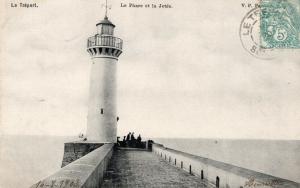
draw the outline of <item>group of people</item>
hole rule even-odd
[[[130,132],[126,135],[128,136],[124,136],[122,141],[119,140],[119,136],[117,142],[119,146],[124,147],[135,147],[139,148],[143,147],[142,139],[140,133],[137,138],[135,138],[134,133],[135,132]]]

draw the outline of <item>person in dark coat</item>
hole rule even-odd
[[[129,141],[131,138],[131,132],[129,132],[126,138],[126,141]]]
[[[141,138],[140,133],[139,136],[137,138],[137,142],[141,142],[142,139]]]
[[[137,147],[141,148],[142,147],[142,143],[141,142],[142,139],[139,133],[139,136],[137,138]]]
[[[135,148],[136,146],[136,140],[134,136],[134,132],[132,132],[130,142],[130,147],[131,147]]]
[[[134,141],[135,140],[134,133],[134,131],[131,135],[131,141]]]
[[[121,146],[124,147],[126,147],[126,136],[124,136],[122,142]]]

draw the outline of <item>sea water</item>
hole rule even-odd
[[[75,139],[76,138],[64,137],[42,136],[0,136],[0,188],[17,188],[15,187],[23,188],[27,188],[31,186],[31,185],[48,176],[60,169],[62,161],[64,149],[64,143]]]
[[[240,140],[218,139],[170,139],[154,138],[155,142],[163,144],[168,147],[196,155],[210,158],[268,174],[298,182],[300,182],[300,141],[260,140]],[[0,136],[0,188],[30,187],[31,185],[48,176],[60,169],[63,156],[64,143],[70,141],[74,141],[77,137],[31,136]]]

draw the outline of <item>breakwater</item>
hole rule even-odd
[[[114,185],[114,179],[118,179],[118,184],[127,185],[157,185],[155,184],[173,185],[175,175],[178,179],[177,186],[184,179],[191,184],[199,185],[201,187],[232,188],[262,187],[263,188],[299,188],[300,184],[295,182],[233,165],[203,157],[194,155],[165,147],[161,144],[151,143],[149,149],[129,148],[119,147],[115,144],[87,143],[76,142],[78,143],[65,143],[65,152],[63,161],[66,165],[57,172],[31,186],[31,188],[44,188],[48,187],[55,188],[100,188],[104,181],[104,185]],[[136,182],[136,178],[146,176],[145,177]],[[106,169],[110,163],[110,169]],[[194,177],[190,179],[187,175]],[[82,158],[75,159],[80,156]]]

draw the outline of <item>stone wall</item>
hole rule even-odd
[[[101,182],[102,184],[104,174],[113,152],[114,144],[105,144],[100,147],[96,149],[77,160],[67,165],[54,174],[46,178],[31,186],[31,188],[100,188]]]
[[[254,171],[225,163],[194,155],[179,151],[173,149],[167,148],[160,144],[153,144],[152,151],[157,155],[171,164],[201,178],[206,179],[209,183],[213,184],[217,187],[224,188],[236,188],[257,187],[268,188],[266,187],[281,188],[299,188],[300,184],[298,183],[283,179],[272,176]],[[219,184],[219,186],[216,185]]]
[[[64,155],[61,168],[76,160],[86,155],[87,154],[103,145],[102,143],[93,143],[85,142],[81,141],[83,142],[75,142],[65,143],[64,148]]]

